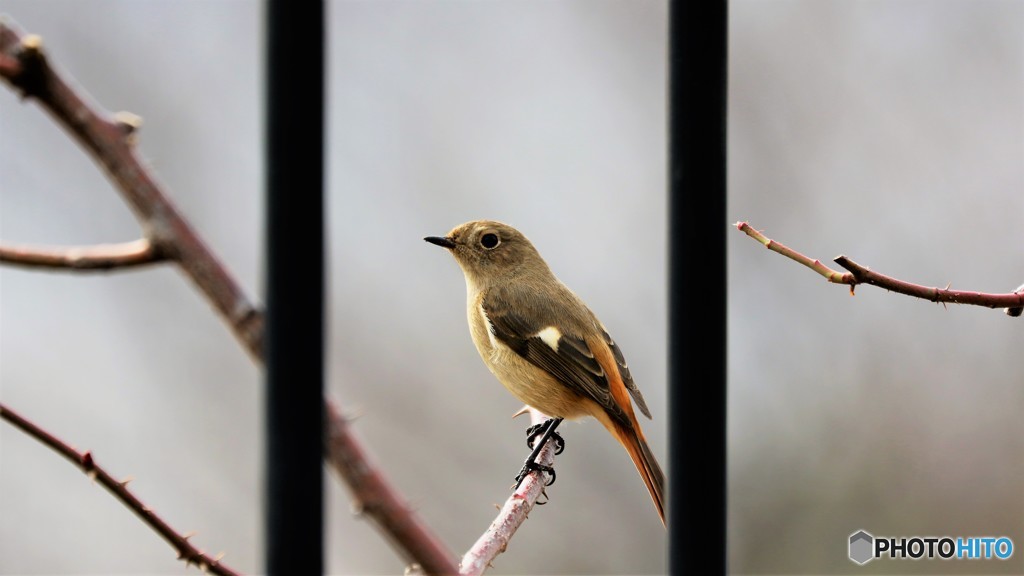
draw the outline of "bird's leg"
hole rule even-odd
[[[515,479],[516,483],[513,490],[518,489],[529,473],[534,470],[549,473],[551,478],[544,486],[549,486],[554,483],[556,476],[553,468],[536,462],[541,451],[549,439],[555,438],[556,454],[561,452],[564,448],[564,439],[554,431],[564,418],[553,418],[541,424],[533,426],[528,430],[528,444],[533,450],[525,462],[523,467]],[[540,434],[540,441],[534,447],[533,440]]]

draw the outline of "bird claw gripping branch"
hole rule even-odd
[[[545,422],[530,426],[526,431],[527,439],[527,444],[530,449],[534,449],[536,440],[545,433],[552,420],[550,419]],[[565,448],[565,442],[563,437],[555,431],[550,436],[555,444],[555,455],[561,454]]]

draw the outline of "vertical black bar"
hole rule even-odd
[[[669,256],[669,370],[670,430],[672,461],[669,498],[670,566],[672,574],[726,575],[727,566],[726,521],[727,474],[726,445],[726,168],[727,0],[677,0],[669,4],[669,118],[670,191]]]
[[[318,575],[323,573],[322,453],[324,356],[324,212],[324,4],[319,1],[270,0],[267,6],[267,130],[266,134],[267,188],[266,357],[267,479],[265,569],[269,575]]]

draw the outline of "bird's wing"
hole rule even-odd
[[[516,295],[508,290],[498,289],[489,291],[482,300],[482,307],[494,336],[529,362],[543,369],[581,395],[595,401],[620,423],[631,426],[631,414],[626,414],[630,404],[624,393],[619,394],[626,402],[616,401],[611,386],[624,386],[637,402],[638,408],[649,417],[649,411],[630,375],[621,352],[604,329],[598,324],[605,342],[594,342],[595,347],[606,343],[615,361],[616,378],[610,378],[586,340],[558,322],[550,307],[536,301],[538,295],[532,294],[531,319],[517,312],[521,307],[512,304]]]
[[[601,329],[605,342],[611,350],[617,365],[618,370],[623,382],[636,404],[641,413],[649,419],[653,418],[639,389],[633,380],[622,352],[602,324]]]

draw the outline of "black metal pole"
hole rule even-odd
[[[267,6],[267,120],[266,143],[267,180],[266,363],[267,473],[265,548],[266,573],[273,575],[318,575],[323,573],[323,487],[322,482],[324,346],[324,198],[324,3],[317,1],[270,0]]]
[[[727,480],[726,461],[726,128],[727,0],[677,0],[669,4],[669,95],[670,216],[669,231],[669,380],[671,468],[669,501],[670,567],[672,574],[726,575],[727,568],[726,515]]]

